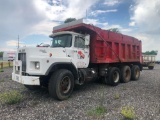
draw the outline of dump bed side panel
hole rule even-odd
[[[112,32],[106,31],[107,30],[102,30],[98,33],[100,34],[96,34],[96,40],[95,38],[91,40],[91,51],[94,51],[92,52],[91,53],[91,62],[94,63],[107,63],[124,62],[140,62],[141,60],[141,41],[138,40],[138,39],[128,36]]]

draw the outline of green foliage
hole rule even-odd
[[[88,115],[95,116],[100,116],[104,115],[107,111],[107,109],[103,106],[99,106],[94,109],[88,112]]]
[[[123,87],[123,90],[127,90],[127,88],[125,87]]]
[[[0,52],[0,57],[3,57],[3,52]]]
[[[121,113],[124,117],[125,119],[132,120],[135,118],[135,114],[134,107],[124,106],[126,107],[122,107],[121,112]]]
[[[64,22],[64,23],[68,23],[74,21],[76,21],[76,18],[67,18]]]
[[[114,97],[115,99],[119,99],[120,97],[120,96],[117,92]]]
[[[103,116],[107,111],[107,110],[104,106],[105,96],[104,92],[104,88],[102,88],[99,96],[100,96],[99,105],[95,108],[89,111],[88,114],[89,115],[97,117]]]
[[[100,96],[100,98],[99,103],[100,101],[99,106],[103,106],[104,104],[105,99],[104,88],[102,88],[99,96]]]
[[[4,70],[2,69],[0,69],[0,72],[4,72]]]
[[[121,33],[118,28],[111,28],[107,30],[118,33]]]
[[[22,102],[23,97],[19,92],[14,90],[15,91],[11,91],[3,93],[0,94],[0,100],[2,103],[9,104],[9,105],[19,103],[21,100]]]
[[[158,50],[154,50],[150,51],[147,51],[141,54],[148,55],[157,55],[158,54]]]
[[[5,81],[3,78],[1,81],[0,79],[0,83],[2,82],[6,82]]]

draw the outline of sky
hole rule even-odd
[[[50,43],[51,39],[48,37],[52,32],[53,27],[62,24],[66,18],[72,17],[73,18],[80,19],[82,18],[87,19],[88,23],[93,24],[103,29],[118,28],[122,34],[128,35],[137,38],[142,41],[142,51],[145,52],[145,51],[158,50],[157,60],[160,60],[160,6],[160,0],[108,0],[48,0],[0,0],[0,51],[12,51],[17,49],[18,34],[19,36],[20,46],[35,46],[41,43]]]

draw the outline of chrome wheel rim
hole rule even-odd
[[[116,70],[113,74],[113,80],[116,84],[119,80],[119,74]]]
[[[71,81],[69,77],[67,76],[63,78],[60,83],[60,88],[61,92],[65,94],[68,93],[71,87]]]
[[[140,72],[138,68],[135,70],[135,74],[136,78],[138,78],[140,74]]]

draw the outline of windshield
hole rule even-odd
[[[71,47],[72,41],[72,35],[70,34],[65,34],[61,35],[58,35],[53,37],[53,40],[51,48],[52,47]]]

